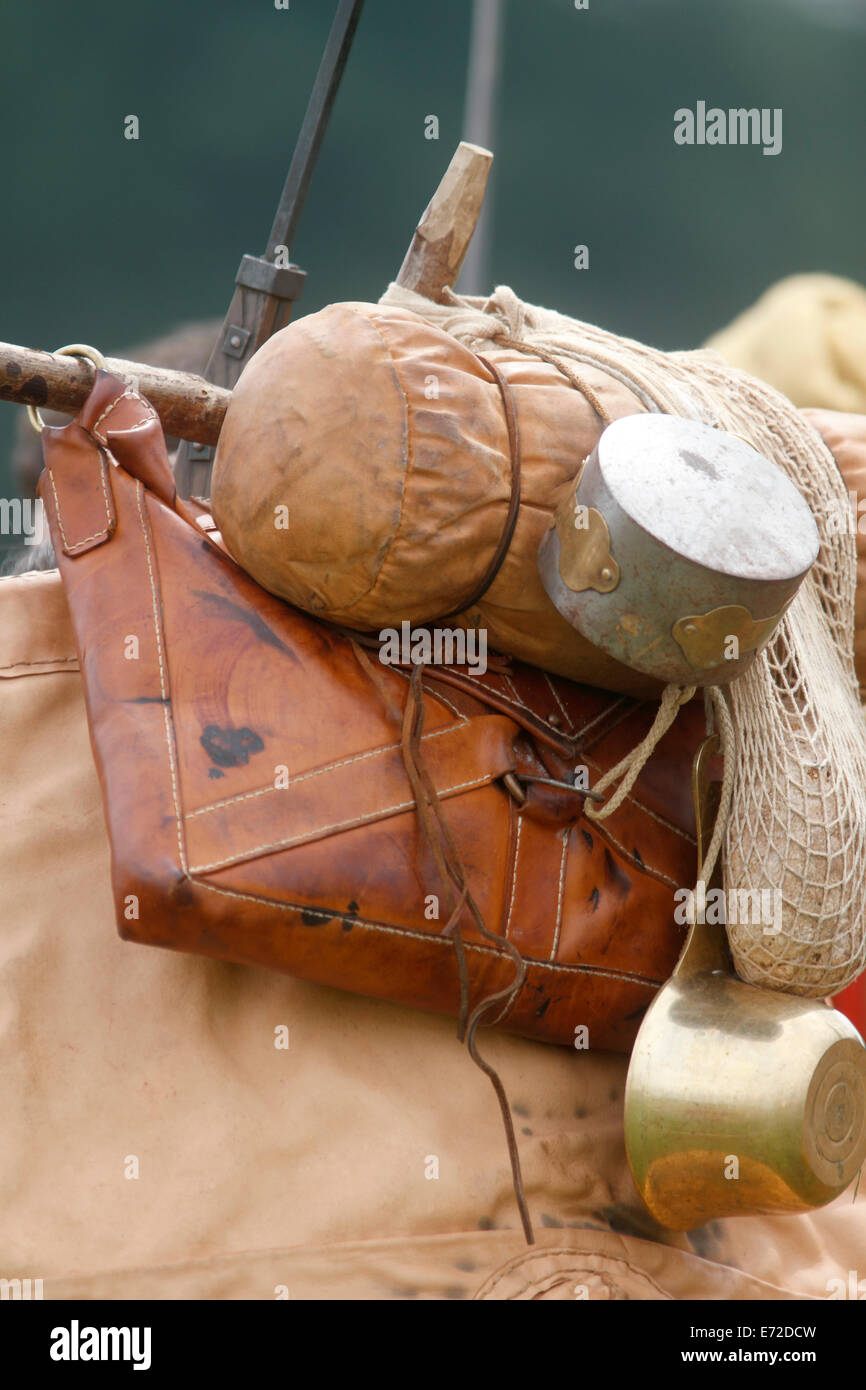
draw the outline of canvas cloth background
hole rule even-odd
[[[731,364],[764,379],[802,407],[819,407],[842,412],[866,412],[866,289],[849,279],[822,273],[792,275],[775,283],[753,304],[707,341],[707,346],[721,353]]]
[[[851,1190],[822,1212],[807,1217],[718,1221],[688,1236],[662,1232],[641,1207],[627,1170],[621,1132],[626,1058],[558,1049],[503,1035],[485,1038],[485,1052],[500,1071],[512,1102],[538,1244],[528,1249],[520,1234],[496,1098],[456,1040],[454,1022],[344,994],[267,972],[122,943],[116,933],[109,890],[108,847],[69,622],[58,574],[52,572],[0,580],[0,1218],[0,1278],[43,1278],[45,1298],[272,1298],[283,1285],[292,1299],[573,1298],[579,1285],[593,1298],[783,1299],[827,1296],[827,1280],[866,1276],[866,1190],[854,1204]],[[288,1051],[274,1049],[274,1029],[284,1023],[291,1031]],[[423,1175],[430,1154],[439,1157],[439,1180]],[[130,1154],[138,1158],[139,1178],[123,1176]]]

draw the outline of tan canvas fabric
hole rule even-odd
[[[718,1221],[688,1236],[662,1232],[640,1206],[625,1163],[621,1124],[626,1058],[567,1051],[503,1035],[484,1038],[484,1050],[500,1070],[512,1100],[538,1245],[528,1250],[520,1233],[497,1106],[489,1086],[455,1039],[453,1022],[255,970],[123,943],[115,932],[108,886],[108,850],[77,672],[57,574],[0,581],[0,623],[6,679],[0,681],[0,1196],[0,1279],[42,1279],[45,1298],[491,1298],[781,1299],[826,1296],[830,1279],[866,1278],[866,1190],[855,1205],[850,1192],[813,1217]],[[289,1028],[289,1050],[274,1048],[275,1028]]]
[[[707,346],[716,349],[734,366],[758,376],[788,396],[796,405],[848,412],[866,412],[866,289],[851,280],[827,274],[814,273],[790,276],[771,286],[755,303],[708,340]]]

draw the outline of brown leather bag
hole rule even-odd
[[[688,706],[654,754],[625,804],[603,825],[589,824],[570,777],[583,764],[593,781],[644,737],[656,708],[503,661],[480,676],[446,667],[409,672],[383,666],[346,633],[317,621],[264,591],[226,555],[200,507],[177,499],[160,424],[150,404],[117,379],[102,371],[77,422],[43,431],[46,465],[40,486],[72,614],[112,848],[113,887],[120,934],[135,941],[280,969],[317,982],[450,1014],[463,1011],[487,999],[489,1021],[535,1038],[568,1045],[585,1024],[590,1047],[628,1050],[645,1008],[670,973],[683,941],[673,919],[674,889],[693,880],[695,853],[689,763],[703,732],[701,711]]]

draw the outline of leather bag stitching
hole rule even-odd
[[[345,831],[357,826],[364,825],[413,808],[416,804],[414,799],[387,808],[379,808],[367,814],[344,821],[322,826],[295,836],[250,848],[215,863],[190,867],[189,873],[202,873],[212,871],[238,863],[255,856],[311,840],[315,837],[331,832]],[[441,789],[438,793],[440,797],[481,786],[496,780],[497,774],[491,773],[463,783]]]
[[[504,935],[506,939],[510,939],[509,932],[516,895],[516,887],[518,875],[518,867],[520,843],[523,823],[522,816],[517,812],[517,834],[515,840],[508,913],[505,925]]]
[[[90,428],[90,432],[108,449],[108,444],[106,435],[100,432],[98,427],[112,412],[122,400],[127,399],[138,400],[141,404],[148,405],[135,391],[128,387],[125,391],[112,400]],[[146,423],[156,415],[153,410],[131,428],[137,428]]]
[[[109,535],[113,518],[109,498],[106,487],[105,463],[100,451],[98,457],[100,479],[106,511],[106,526],[101,530],[80,540],[71,542],[67,538],[63,522],[60,500],[55,483],[53,470],[47,465],[46,468],[53,495],[58,525],[63,543],[64,550],[70,555],[85,545],[93,541],[105,538]]]
[[[524,954],[524,958],[532,967],[565,977],[583,974],[597,976],[652,989],[657,991],[665,981],[654,977],[602,966],[579,963],[571,964],[553,963]],[[191,877],[190,881],[205,890],[251,902],[265,904],[277,910],[300,914],[315,915],[326,921],[346,915],[339,909],[315,909],[303,903],[288,903],[215,884],[199,877]],[[353,916],[352,921],[355,927],[429,942],[453,950],[451,939],[419,928],[408,928]],[[501,960],[503,952],[492,947],[463,940],[466,951],[485,954]]]
[[[566,866],[571,836],[571,826],[563,834],[563,846],[559,877],[554,936],[549,959],[555,961],[559,946],[562,918],[562,906]]]
[[[186,815],[187,821],[212,811],[246,800],[288,789],[303,782],[351,764],[381,756],[400,749],[400,743],[394,743],[343,759],[305,772],[288,780],[287,788],[276,788],[272,784],[214,802]],[[426,741],[462,729],[466,721],[459,724],[451,725],[424,735]]]

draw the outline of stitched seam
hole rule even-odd
[[[646,861],[637,859],[632,852],[627,849],[622,842],[617,839],[608,828],[608,822],[601,823],[591,820],[592,831],[596,831],[623,855],[630,864],[639,871],[647,873],[675,890],[682,886],[667,874]]]
[[[509,939],[509,932],[515,900],[520,842],[522,830],[522,818],[518,813],[517,822],[517,834],[515,844],[514,859],[510,892],[509,909],[505,925],[504,938]]]
[[[442,703],[465,724],[470,723],[470,717],[459,710],[437,691],[431,688],[429,683],[423,687],[424,693],[428,698]],[[397,665],[387,668],[404,680],[408,686],[411,678],[411,670],[407,670]],[[433,679],[437,679],[435,672],[439,668],[425,667],[425,674]]]
[[[451,711],[464,725],[470,722],[469,716],[462,712],[438,691],[431,690],[428,688],[425,692],[429,697],[438,701]],[[401,671],[401,675],[407,674]]]
[[[565,873],[571,833],[570,827],[563,836],[563,846],[560,869],[556,910],[555,932],[549,960],[555,960],[558,951],[559,945],[562,916],[562,908]]]
[[[125,391],[117,396],[102,412],[90,429],[90,433],[94,435],[107,447],[107,440],[104,434],[100,433],[98,427],[124,399],[131,399],[140,400],[142,404],[146,404],[131,387],[127,387]],[[153,419],[153,414],[147,414],[143,419],[137,422],[132,428],[137,428]]]
[[[517,1257],[516,1261],[511,1262],[484,1284],[483,1289],[491,1291],[504,1279],[517,1274],[521,1266],[536,1260],[545,1260],[554,1255],[565,1254],[579,1258],[581,1263],[572,1270],[552,1271],[554,1273],[573,1274],[585,1270],[602,1277],[608,1272],[603,1268],[595,1268],[587,1261],[592,1260],[601,1260],[622,1266],[642,1280],[646,1280],[668,1301],[673,1301],[673,1295],[660,1286],[649,1274],[620,1257],[603,1252],[571,1247],[557,1246],[536,1255]],[[524,1273],[526,1281],[516,1292],[522,1292],[536,1284],[538,1278],[527,1277]],[[678,1252],[684,1254],[690,1252]]]
[[[142,507],[143,487],[140,481],[136,481],[136,488],[137,505],[144,538],[146,559],[150,582],[154,619],[154,625],[160,676],[161,695],[164,701],[167,697],[166,673],[163,658],[161,636],[156,597],[155,579],[151,559],[150,545]]]
[[[534,968],[565,976],[587,974],[652,988],[659,989],[665,981],[655,978],[595,965],[554,963],[523,956],[527,963]],[[288,912],[314,914],[326,921],[343,914],[337,911],[311,908],[304,904],[283,903],[195,878],[196,885],[208,891]],[[453,954],[453,943],[450,939],[436,934],[353,917],[353,924],[364,929],[402,936],[445,947]],[[504,954],[499,948],[464,941],[465,950],[502,959]]]
[[[528,710],[530,714],[537,718],[541,718],[545,725],[548,723],[525,703],[519,695],[512,679],[507,673],[503,672],[502,675],[504,680],[512,691],[514,697],[514,701],[518,707]]]
[[[29,661],[17,661],[8,663],[4,665],[0,665],[0,670],[16,669],[17,667],[62,663],[77,663],[79,657],[75,656],[67,657],[46,657]]]
[[[162,698],[164,702],[168,699],[165,670],[163,665],[162,652],[161,627],[147,525],[142,507],[143,484],[136,480],[136,490],[138,510],[145,546],[145,551],[150,581],[154,624],[159,662]],[[181,831],[181,819],[177,779],[171,728],[167,703],[163,703],[163,716],[176,825],[179,862],[183,873],[188,877],[188,870]]]
[[[184,849],[181,831],[181,818],[175,762],[168,708],[167,704],[163,704],[163,710],[165,730],[174,805],[180,867],[188,878],[189,872]]]
[[[632,792],[626,797],[626,801],[630,801],[640,810],[663,827],[679,836],[691,845],[696,846],[697,842],[695,837],[651,810],[646,804],[636,798]],[[583,755],[587,764],[597,772],[603,772],[601,765],[584,753]]]
[[[600,713],[591,719],[579,729],[575,731],[575,738],[581,738],[600,722],[612,714],[611,713],[625,702],[622,697]]]
[[[506,693],[492,691],[477,678],[470,675],[465,674],[460,677],[475,686],[489,697],[493,695],[504,703],[516,709],[522,708],[528,710],[530,714],[544,726],[549,727],[545,721],[519,699],[510,699]],[[559,734],[559,731],[551,730],[555,734]],[[503,674],[503,679],[507,679]]]
[[[335,823],[314,828],[299,835],[250,848],[221,861],[204,865],[197,865],[190,869],[190,873],[202,873],[215,870],[268,851],[289,847],[294,844],[308,841],[312,836],[350,829],[414,807],[416,803],[412,800],[376,810],[366,815]],[[469,781],[439,790],[438,795],[442,797],[460,791],[480,786],[495,780],[496,774],[490,773]]]
[[[544,672],[544,679],[556,703],[566,722],[567,727],[565,731],[573,736],[574,732],[573,720],[570,717],[564,704],[560,697],[558,692],[548,673]]]
[[[640,712],[641,706],[633,703],[627,697],[609,708],[608,713],[616,710],[619,704],[626,706],[611,718],[609,722],[593,735],[588,744],[581,746],[593,747],[604,741],[618,728],[633,718],[635,714]],[[599,721],[593,720],[593,725]]]
[[[290,779],[287,788],[276,788],[271,785],[217,801],[190,813],[186,817],[187,821],[214,810],[249,799],[253,799],[272,792],[284,791],[305,781],[345,766],[365,760],[383,756],[387,753],[400,749],[401,743],[395,743],[386,746],[328,764]],[[457,724],[423,735],[422,742],[452,732],[464,726]]]
[[[51,467],[46,467],[53,494],[58,525],[63,543],[64,550],[68,553],[80,548],[91,541],[99,539],[108,535],[111,521],[111,515],[108,496],[106,489],[103,461],[100,454],[99,461],[100,478],[106,511],[106,526],[100,531],[77,541],[70,542],[67,538],[63,524],[60,501]]]

